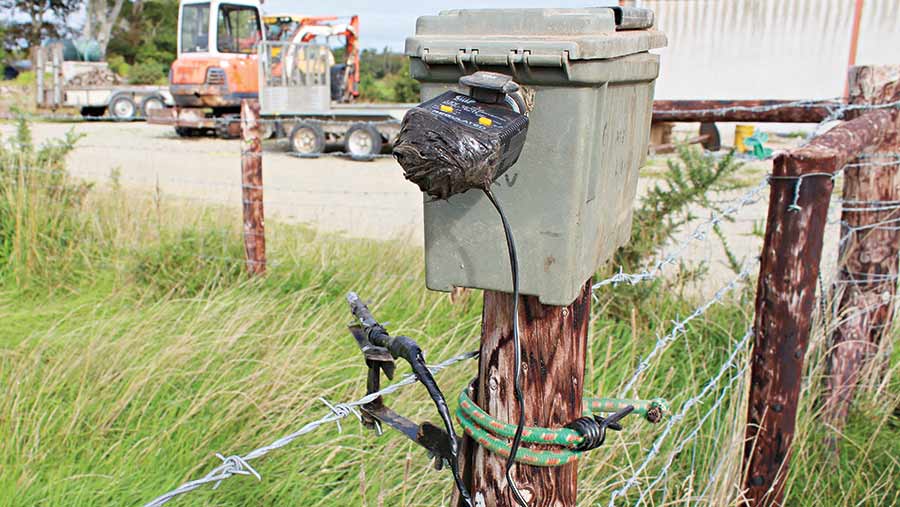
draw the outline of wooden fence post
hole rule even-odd
[[[876,158],[855,160],[860,166],[846,168],[844,174],[842,223],[837,290],[839,301],[837,316],[839,323],[832,336],[832,347],[829,352],[824,418],[838,428],[843,427],[863,365],[878,352],[884,331],[891,328],[900,252],[900,229],[888,221],[900,219],[900,210],[895,205],[900,202],[900,166],[894,157],[877,158],[877,153],[892,154],[900,153],[900,126],[895,122],[892,130],[887,133],[879,147],[868,155]],[[852,68],[849,74],[850,104],[882,104],[900,100],[900,66],[863,66]],[[877,226],[887,222],[886,228]]]
[[[262,149],[259,119],[259,101],[246,99],[241,101],[241,154],[243,217],[243,235],[247,270],[250,275],[264,274],[266,269],[265,231],[263,201],[262,157]]]
[[[45,87],[45,70],[47,58],[46,48],[43,46],[39,46],[33,49],[34,58],[33,59],[34,63],[36,91],[36,103],[37,107],[44,107],[46,98]]]
[[[578,297],[571,305],[563,307],[542,305],[534,296],[521,296],[519,305],[520,341],[522,353],[522,385],[526,406],[526,426],[561,427],[582,416],[583,385],[591,296],[591,280],[587,280]],[[513,394],[514,351],[512,337],[512,294],[486,290],[484,294],[483,324],[478,377],[473,400],[493,417],[513,423],[518,421],[518,407]],[[463,441],[463,475],[476,506],[517,507],[505,477],[505,458],[489,452],[467,437]],[[517,463],[512,474],[520,491],[529,504],[545,507],[575,507],[577,492],[577,462],[558,467],[535,467]]]
[[[831,175],[869,146],[879,143],[885,130],[892,120],[892,114],[885,110],[871,112],[835,128],[816,138],[807,146],[782,154],[775,159],[766,229],[757,290],[750,388],[744,457],[745,476],[744,485],[746,504],[754,507],[783,504],[784,476],[788,469],[805,353],[807,348],[824,233],[833,183]]]

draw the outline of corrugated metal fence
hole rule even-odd
[[[662,67],[656,95],[660,99],[830,98],[840,96],[843,92],[855,0],[654,0],[634,2],[657,12],[658,26],[669,36],[669,47],[662,51]],[[857,60],[858,64],[898,63],[896,48],[900,47],[900,0],[865,0]]]

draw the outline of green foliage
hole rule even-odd
[[[742,166],[734,157],[732,152],[719,159],[695,147],[683,145],[678,147],[678,160],[670,158],[667,162],[669,170],[662,175],[662,181],[654,185],[641,200],[639,207],[634,211],[631,241],[617,253],[613,263],[627,268],[636,268],[656,252],[683,225],[696,218],[692,210],[694,206],[721,212],[717,203],[710,200],[711,193],[736,189],[739,185],[730,180]]]
[[[375,81],[386,77],[390,75],[400,73],[405,65],[408,65],[408,59],[404,54],[392,52],[387,46],[381,51],[374,49],[363,49],[360,53],[360,74],[371,76]]]
[[[131,66],[127,76],[129,83],[136,84],[158,84],[165,83],[167,76],[167,71],[165,66],[153,60],[144,60]]]
[[[36,147],[26,123],[19,123],[15,136],[2,144],[0,210],[1,237],[26,245],[39,269],[0,272],[0,420],[16,424],[0,424],[0,496],[9,507],[141,505],[186,480],[202,476],[220,463],[211,453],[244,454],[331,412],[319,399],[340,403],[364,395],[366,366],[346,326],[351,319],[343,295],[357,290],[394,333],[415,337],[432,363],[478,346],[482,314],[479,296],[453,304],[446,296],[425,290],[421,249],[395,242],[351,240],[269,220],[269,254],[280,261],[265,277],[244,277],[239,213],[122,189],[114,171],[111,184],[81,191],[64,173],[63,157],[75,141],[72,137]],[[444,505],[453,486],[449,474],[429,472],[427,453],[390,430],[380,437],[348,417],[341,432],[329,424],[252,463],[264,480],[229,479],[217,489],[203,486],[178,502],[187,505]],[[848,426],[840,433],[816,420],[826,329],[814,328],[787,485],[786,505],[895,505],[898,499],[900,421],[892,413],[900,400],[900,383],[895,377],[857,393]],[[635,504],[638,490],[647,494],[646,504],[739,505],[747,376],[740,375],[730,390],[715,389],[668,431],[636,488],[620,503]],[[584,389],[592,395],[618,393],[637,364],[679,317],[694,309],[698,299],[668,290],[653,290],[637,302],[623,287],[599,294],[591,316]],[[715,375],[750,319],[751,301],[741,295],[713,307],[659,354],[637,384],[639,397],[665,396],[676,410]],[[646,457],[663,429],[630,418],[622,431],[579,463],[580,504],[602,505]],[[730,189],[729,171],[693,153],[682,153],[677,172],[644,200],[638,214],[679,221],[692,205],[716,206],[696,196],[695,186]],[[433,406],[422,389],[412,386],[389,398],[389,405],[415,421],[434,419]],[[471,380],[478,366],[472,360],[442,372],[437,379],[450,399]],[[671,232],[663,226],[638,233],[650,250],[631,253],[638,263],[652,257]],[[25,185],[19,181],[33,172],[58,178]],[[650,486],[669,455],[675,459],[660,483]],[[633,306],[623,316],[607,310],[622,300]],[[900,349],[895,349],[887,372],[898,371]],[[722,405],[708,418],[700,419],[718,397]],[[18,262],[22,254],[15,250],[4,258]],[[47,172],[20,170],[25,166],[46,168]],[[828,445],[838,436],[838,454]],[[57,219],[36,221],[42,212]]]
[[[237,262],[222,263],[220,259],[240,259],[243,255],[243,247],[237,234],[223,236],[219,231],[210,230],[202,231],[188,229],[173,231],[164,230],[160,239],[155,243],[141,247],[134,253],[135,261],[131,273],[138,285],[159,293],[171,292],[182,296],[194,296],[211,287],[222,285],[232,285],[240,280],[244,266]]]
[[[34,71],[26,71],[18,74],[15,81],[15,84],[21,86],[30,86],[34,84],[36,80],[36,76]]]
[[[110,69],[112,71],[120,76],[129,76],[131,67],[125,60],[123,56],[115,54],[107,58],[107,62]]]
[[[697,208],[722,213],[719,204],[709,198],[713,193],[736,189],[742,186],[733,178],[743,165],[736,160],[732,151],[721,158],[705,153],[700,148],[683,145],[677,148],[678,159],[667,158],[668,171],[660,173],[662,180],[655,184],[640,200],[639,206],[634,210],[630,242],[616,252],[609,266],[620,267],[627,272],[637,272],[656,257],[663,246],[672,239],[676,232],[697,217],[696,212]],[[609,311],[623,319],[635,310],[643,315],[655,313],[652,295],[661,290],[675,290],[680,293],[686,284],[699,279],[707,272],[703,264],[692,265],[682,262],[678,268],[678,274],[670,280],[659,279],[633,286],[608,287],[609,292],[615,291],[616,297],[609,306]],[[722,245],[733,269],[736,265],[737,259],[723,239]],[[600,277],[609,276],[609,271],[601,272]]]
[[[118,55],[131,65],[155,61],[156,65],[164,67],[163,74],[176,56],[178,0],[150,0],[138,3],[126,2],[123,7],[121,19],[114,30],[107,51],[108,59]]]
[[[419,102],[419,83],[410,77],[408,58],[400,54],[391,52],[386,49],[381,53],[371,50],[363,50],[360,57],[361,61],[360,95],[362,100],[370,102]]]

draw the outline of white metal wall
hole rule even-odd
[[[669,36],[669,47],[660,51],[662,66],[655,97],[663,99],[827,98],[840,96],[843,92],[855,0],[652,0],[634,2],[657,12],[657,26]],[[900,63],[900,0],[865,0],[857,60],[858,64]]]

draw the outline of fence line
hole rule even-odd
[[[672,323],[673,327],[669,333],[658,338],[654,347],[646,356],[642,358],[629,380],[620,392],[620,397],[627,397],[642,373],[648,369],[652,360],[670,343],[676,340],[679,335],[686,334],[686,325],[696,318],[702,316],[710,308],[723,300],[726,295],[737,287],[750,276],[752,271],[758,264],[758,259],[744,266],[738,275],[727,284],[721,288],[708,300],[699,306],[686,318]]]
[[[206,484],[214,483],[214,490],[223,481],[237,475],[251,475],[261,481],[261,475],[249,465],[249,461],[262,457],[274,450],[284,447],[300,437],[332,422],[337,423],[351,414],[360,417],[357,408],[373,401],[381,396],[391,394],[405,387],[417,383],[418,379],[412,374],[407,374],[399,381],[378,391],[351,402],[332,404],[322,398],[319,399],[330,409],[331,413],[307,424],[296,431],[262,447],[253,450],[241,456],[232,456],[224,457],[220,454],[215,455],[223,462],[201,478],[187,482],[145,504],[145,507],[157,507],[180,495],[190,492]],[[435,374],[457,363],[478,357],[478,351],[459,354],[433,366],[429,366],[429,370]]]
[[[713,212],[711,218],[697,225],[686,239],[677,245],[674,249],[657,261],[652,266],[635,273],[625,273],[621,269],[615,274],[594,284],[591,289],[595,290],[607,285],[615,286],[622,283],[633,285],[645,281],[657,278],[666,266],[673,265],[685,254],[688,247],[694,241],[701,241],[706,239],[713,228],[741,209],[760,201],[762,192],[769,186],[769,179],[767,175],[754,187],[734,201],[720,213]]]
[[[751,327],[735,345],[728,358],[720,367],[716,375],[709,379],[700,392],[683,403],[679,412],[671,416],[655,441],[645,458],[623,486],[613,491],[607,507],[614,507],[616,499],[626,493],[639,482],[639,478],[652,460],[661,450],[663,442],[675,426],[684,419],[688,411],[694,406],[702,401],[710,391],[716,387],[718,383],[728,370],[735,366],[735,362],[741,352],[744,351],[754,332]],[[662,471],[667,473],[667,468]]]

